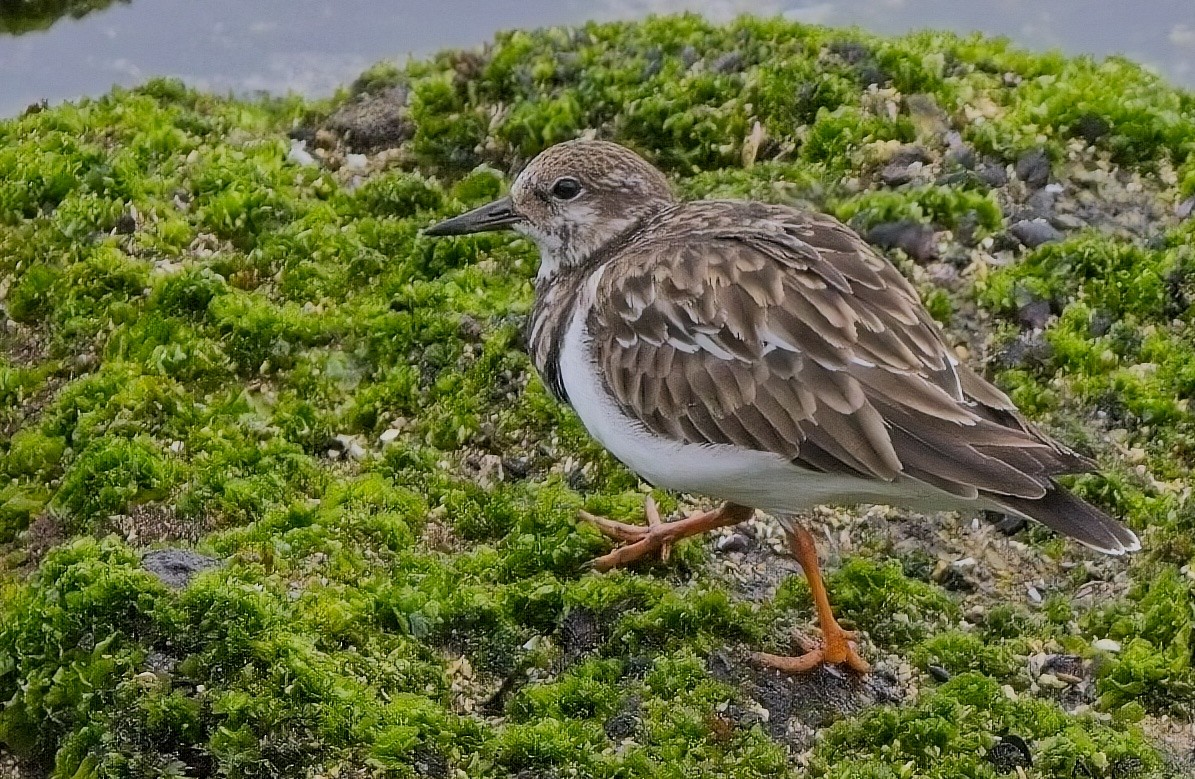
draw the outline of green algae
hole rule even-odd
[[[942,149],[934,123],[947,121],[996,166],[1034,148],[1062,161],[1079,140],[1127,171],[1167,179],[1163,195],[1176,201],[1195,188],[1194,100],[1130,63],[1025,53],[1002,41],[928,33],[892,39],[753,18],[718,27],[691,16],[503,35],[488,49],[369,70],[348,93],[325,103],[228,101],[164,81],[0,122],[0,288],[5,322],[0,338],[0,540],[5,546],[0,615],[0,742],[55,776],[276,776],[358,770],[396,776],[764,777],[804,775],[787,743],[758,719],[747,689],[712,671],[712,657],[729,646],[787,651],[782,628],[810,616],[806,584],[791,576],[766,606],[746,600],[708,571],[698,542],[679,544],[670,563],[597,576],[584,567],[607,543],[574,519],[580,507],[630,521],[643,510],[638,484],[547,394],[518,345],[537,258],[527,242],[500,235],[432,241],[419,228],[503,193],[513,169],[545,146],[589,130],[636,147],[669,172],[684,195],[812,204],[864,227],[908,219],[949,231],[971,223],[975,242],[1002,233],[1009,209],[1004,192],[968,176],[885,188],[872,179],[894,142]],[[840,616],[865,632],[876,651],[956,675],[904,702],[851,712],[803,751],[815,776],[996,776],[987,754],[1010,733],[1028,742],[1035,776],[1165,776],[1168,769],[1143,733],[1072,713],[1028,691],[1024,657],[1047,640],[1097,659],[1096,639],[1121,641],[1123,651],[1099,664],[1097,708],[1123,718],[1191,710],[1195,508],[1180,488],[1192,466],[1191,224],[1165,226],[1148,242],[1091,230],[1025,253],[1013,265],[978,276],[974,299],[923,286],[933,316],[947,322],[973,304],[1008,320],[1028,301],[1049,301],[1048,360],[1004,369],[997,377],[1031,415],[1066,429],[1098,455],[1107,475],[1080,479],[1076,488],[1142,530],[1147,550],[1129,565],[1129,594],[1094,607],[1072,606],[1065,591],[1034,612],[998,605],[967,627],[958,597],[885,549],[863,548],[828,573]],[[403,90],[410,133],[392,157],[354,175],[333,150],[322,166],[292,160],[288,133],[320,145],[315,128],[349,100]],[[143,569],[144,545],[184,540],[219,563],[176,592]],[[1012,323],[995,326],[1005,341],[1021,337]],[[1110,447],[1098,427],[1124,430]]]
[[[79,19],[95,11],[105,9],[112,4],[114,0],[17,0],[5,4],[0,11],[0,33],[17,35],[47,29],[64,16]]]

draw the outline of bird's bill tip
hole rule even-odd
[[[514,210],[509,197],[505,197],[454,217],[450,218],[425,229],[424,234],[430,236],[456,236],[505,229],[510,227],[519,221],[519,216]]]

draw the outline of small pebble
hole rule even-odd
[[[1035,189],[1043,186],[1048,182],[1050,174],[1050,160],[1044,148],[1036,148],[1025,153],[1016,161],[1015,170],[1018,178],[1028,186]]]
[[[1017,312],[1017,321],[1025,328],[1033,330],[1045,328],[1051,314],[1051,307],[1049,302],[1045,300],[1034,300],[1020,307]]]
[[[344,434],[337,434],[334,439],[339,446],[339,450],[348,458],[357,461],[363,460],[366,455],[366,451],[357,440],[355,436]]]
[[[1121,643],[1112,639],[1104,638],[1093,642],[1092,646],[1095,650],[1112,653],[1118,653],[1121,649]]]
[[[946,669],[940,666],[934,665],[930,665],[927,669],[932,678],[941,683],[947,682],[952,678],[952,674]]]
[[[977,172],[980,179],[990,187],[999,189],[1005,187],[1008,183],[1008,178],[1006,170],[1003,165],[995,164],[987,164],[980,167]]]
[[[1009,228],[1009,232],[1027,247],[1032,249],[1047,243],[1057,242],[1064,238],[1063,234],[1056,229],[1049,221],[1043,218],[1037,218],[1029,220],[1022,220],[1015,223]]]
[[[748,549],[750,541],[745,535],[736,532],[729,535],[720,537],[717,541],[715,545],[716,550],[721,553],[743,552]]]
[[[306,150],[306,145],[305,141],[299,140],[293,140],[287,155],[288,161],[303,166],[315,166],[317,163],[316,159]]]

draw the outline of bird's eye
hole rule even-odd
[[[581,191],[581,184],[577,179],[570,177],[562,177],[553,184],[551,191],[553,196],[562,200],[570,200],[578,196]]]

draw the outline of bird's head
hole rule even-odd
[[[675,201],[665,176],[635,153],[619,145],[605,141],[577,140],[552,146],[533,159],[515,180],[508,196],[428,228],[424,234],[434,236],[458,235],[510,228],[535,240],[541,251],[540,280],[551,278],[560,268],[579,265],[612,240]]]

